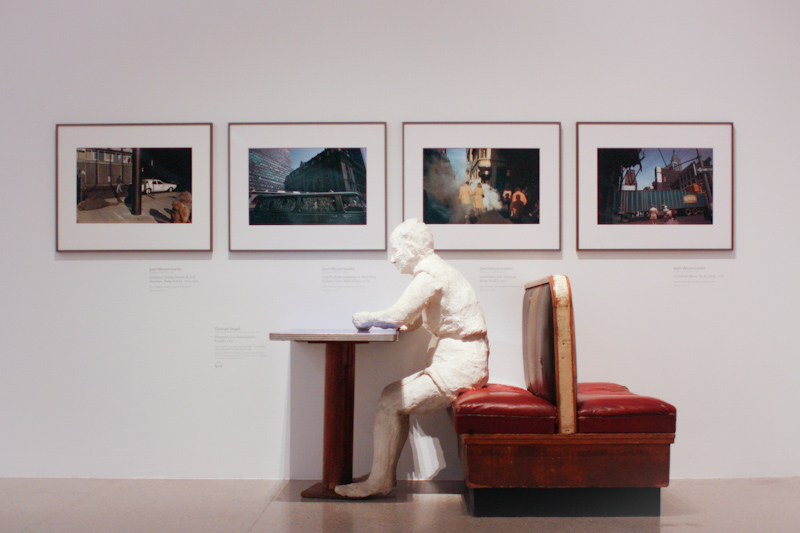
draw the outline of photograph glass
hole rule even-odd
[[[733,123],[577,123],[577,250],[733,250]]]
[[[424,222],[428,224],[509,224],[516,223],[539,224],[539,149],[495,148],[458,148],[438,149],[424,148],[423,152]]]
[[[428,224],[433,234],[435,247],[439,250],[559,250],[561,246],[561,124],[552,122],[446,123],[407,122],[403,124],[403,219],[416,218]]]
[[[250,148],[249,153],[249,225],[327,225],[331,224],[362,225],[367,224],[367,193],[366,148]]]
[[[234,251],[311,251],[386,250],[386,123],[232,123],[228,125],[229,159],[229,250]]]
[[[210,251],[212,247],[212,123],[173,123],[169,124],[60,124],[56,126],[56,178],[57,186],[56,217],[56,247],[59,251]]]
[[[77,223],[191,223],[192,161],[192,148],[77,148]],[[138,193],[135,185],[136,169],[138,169],[139,187]]]
[[[599,148],[597,152],[598,184],[598,224],[713,224],[713,148]]]

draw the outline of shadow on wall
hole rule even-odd
[[[376,405],[384,386],[424,368],[430,334],[421,327],[418,331],[401,334],[399,342],[391,344],[378,343],[358,345],[356,349],[354,425],[354,441],[353,476],[359,476],[369,472],[372,460],[372,436]],[[286,448],[288,452],[288,474],[290,479],[319,480],[322,475],[325,351],[324,345],[292,342],[290,351],[289,421]],[[446,411],[442,410],[429,414],[411,417],[411,430],[397,467],[397,480],[414,479],[462,479],[457,450],[457,439]]]
[[[300,479],[304,480],[321,479],[322,471],[323,414],[325,355],[325,346],[321,344],[312,344],[300,342],[290,342],[290,375],[288,411],[288,427],[286,447],[288,462],[288,479]]]

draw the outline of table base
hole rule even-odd
[[[300,495],[304,498],[321,499],[338,499],[343,500],[348,498],[339,495],[332,489],[328,489],[323,482],[319,482],[302,491]]]
[[[337,494],[334,490],[326,488],[324,482],[319,482],[301,492],[301,497],[309,499],[345,500],[354,501],[391,498],[396,496],[392,493],[385,495],[374,495],[363,498],[348,498]]]

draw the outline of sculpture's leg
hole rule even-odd
[[[418,373],[386,387],[383,392],[377,408],[373,437],[374,445],[372,470],[366,481],[339,486],[335,489],[338,494],[351,498],[362,498],[374,495],[386,495],[393,489],[396,466],[408,435],[409,427],[409,414],[429,412],[449,405],[452,400],[444,395],[427,374]]]
[[[392,489],[395,483],[395,472],[398,461],[408,437],[409,429],[409,415],[383,409],[379,409],[376,415],[373,443],[374,454],[372,468],[363,488],[371,494],[388,494]]]

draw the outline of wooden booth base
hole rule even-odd
[[[466,488],[465,498],[469,514],[478,517],[591,517],[641,517],[660,516],[661,504],[660,488],[645,487],[647,488],[532,488],[478,489]]]
[[[463,434],[459,436],[461,461],[467,486],[473,488],[533,488],[537,489],[566,488],[656,488],[668,486],[670,445],[674,440],[674,434],[575,434],[570,435],[520,434]]]

